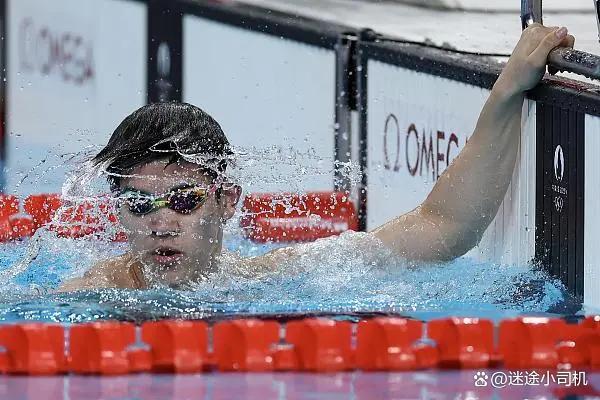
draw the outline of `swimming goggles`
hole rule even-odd
[[[126,189],[119,197],[124,203],[132,214],[139,215],[144,215],[165,207],[182,214],[188,214],[203,205],[211,194],[216,191],[219,185],[213,184],[207,188],[198,186],[175,188],[163,195],[157,196],[133,189]]]

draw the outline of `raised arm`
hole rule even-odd
[[[521,114],[525,91],[535,86],[543,76],[549,51],[558,46],[574,46],[574,37],[567,34],[566,28],[546,27],[534,23],[524,31],[509,60],[495,84],[481,112],[474,132],[464,149],[440,177],[425,201],[413,211],[398,217],[372,232],[389,247],[408,259],[431,261],[447,261],[462,255],[479,243],[484,232],[495,216],[508,188],[515,164],[520,140]]]

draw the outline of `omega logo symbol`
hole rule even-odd
[[[80,86],[93,79],[95,74],[95,66],[93,52],[93,41],[78,33],[54,26],[37,23],[30,17],[20,20],[17,45],[18,51],[19,69],[24,72],[39,74],[44,77],[57,77],[64,81]]]
[[[392,121],[395,126],[395,131],[392,135],[395,133],[396,139],[396,154],[395,161],[393,167],[393,171],[398,171],[400,168],[400,159],[399,161],[400,153],[400,130],[398,120],[394,114],[389,114],[385,122],[383,142],[384,158],[384,168],[388,170],[392,169],[389,159],[388,154],[388,127]]]
[[[554,159],[554,171],[555,177],[558,182],[560,182],[563,180],[564,172],[564,156],[562,146],[558,145],[555,150]]]

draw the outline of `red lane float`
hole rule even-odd
[[[294,346],[298,358],[300,370],[316,372],[333,372],[350,370],[354,368],[353,353],[351,349],[352,331],[352,323],[345,321],[336,321],[318,318],[310,318],[305,320],[289,322],[286,326],[286,341]]]
[[[6,219],[15,214],[19,213],[19,201],[17,197],[12,195],[0,195],[0,219]]]
[[[113,375],[129,373],[131,369],[127,352],[127,348],[135,343],[135,326],[131,324],[108,321],[110,322],[99,322],[76,325],[71,328],[69,337],[70,347],[69,369],[73,372],[83,374],[90,374]]]
[[[492,367],[497,358],[494,352],[494,327],[492,321],[475,318],[451,318],[447,319],[433,321],[427,324],[428,330],[428,337],[434,340],[437,344],[439,355],[439,366],[447,368],[485,368]]]
[[[560,341],[561,335],[565,331],[566,323],[562,320],[545,318],[541,317],[528,317],[515,320],[501,321],[500,330],[499,350],[503,357],[505,366],[509,368],[553,368],[559,363],[558,354],[556,345]]]
[[[357,368],[369,371],[375,371],[412,370],[417,369],[421,366],[418,357],[418,350],[415,346],[417,341],[422,338],[423,330],[423,323],[419,321],[396,318],[375,318],[371,320],[362,321],[358,324],[357,335],[356,364]]]
[[[148,349],[141,347],[131,348],[128,352],[128,357],[130,372],[133,373],[150,372],[152,369],[152,354]]]
[[[35,231],[34,222],[30,217],[20,217],[16,216],[19,211],[19,200],[16,196],[10,195],[0,195],[0,242],[12,240],[31,235]]]
[[[564,320],[527,317],[503,321],[495,328],[490,321],[473,318],[451,318],[424,323],[400,318],[381,317],[355,323],[319,318],[311,318],[284,323],[247,319],[218,322],[211,328],[203,321],[170,321],[148,322],[137,328],[132,324],[108,321],[73,325],[66,334],[62,326],[54,324],[32,323],[0,325],[0,373],[37,375],[70,373],[85,374],[122,374],[142,372],[193,373],[212,371],[291,371],[332,372],[353,370],[376,371],[394,371],[433,368],[458,368],[471,369],[494,368],[585,370],[600,370],[600,334],[595,316],[577,324],[567,324]],[[136,342],[136,328],[141,331],[141,342]],[[65,356],[65,338],[70,342]],[[494,333],[498,335],[498,346],[493,341]]]
[[[561,340],[557,346],[557,350],[559,363],[576,368],[587,366],[594,368],[600,368],[600,332],[599,317],[588,317],[579,324],[567,324],[564,328]]]
[[[60,325],[40,323],[24,323],[26,324],[0,326],[0,344],[5,350],[4,357],[0,358],[1,362],[0,369],[4,372],[15,374],[48,375],[67,372],[64,348],[64,329]]]
[[[55,213],[60,207],[62,203],[59,194],[39,194],[37,195],[31,195],[26,198],[23,205],[24,210],[30,215],[32,216],[34,224],[38,228],[50,222],[52,219]]]
[[[279,340],[279,334],[280,326],[276,321],[244,320],[231,321],[216,323],[213,329],[213,342],[215,359],[218,369],[222,371],[273,371],[276,367],[274,360],[275,345]]]
[[[147,322],[142,325],[142,340],[150,346],[153,372],[187,373],[200,372],[208,367],[209,363],[207,345],[208,341],[207,324],[203,322],[193,321],[161,321],[157,322]]]
[[[358,230],[358,221],[354,205],[346,193],[336,192],[315,192],[303,194],[254,194],[247,196],[244,200],[242,211],[245,215],[239,220],[245,236],[256,242],[298,242],[311,241],[321,238],[339,234],[347,230]]]

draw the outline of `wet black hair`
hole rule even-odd
[[[168,159],[169,164],[185,160],[181,154],[202,158],[201,170],[214,179],[226,170],[228,160],[232,154],[229,142],[220,126],[210,115],[194,105],[177,102],[166,102],[149,104],[141,107],[125,118],[114,131],[107,144],[92,160],[93,165],[104,167],[112,190],[119,190],[121,179],[118,175],[127,175],[134,167],[160,159]]]

